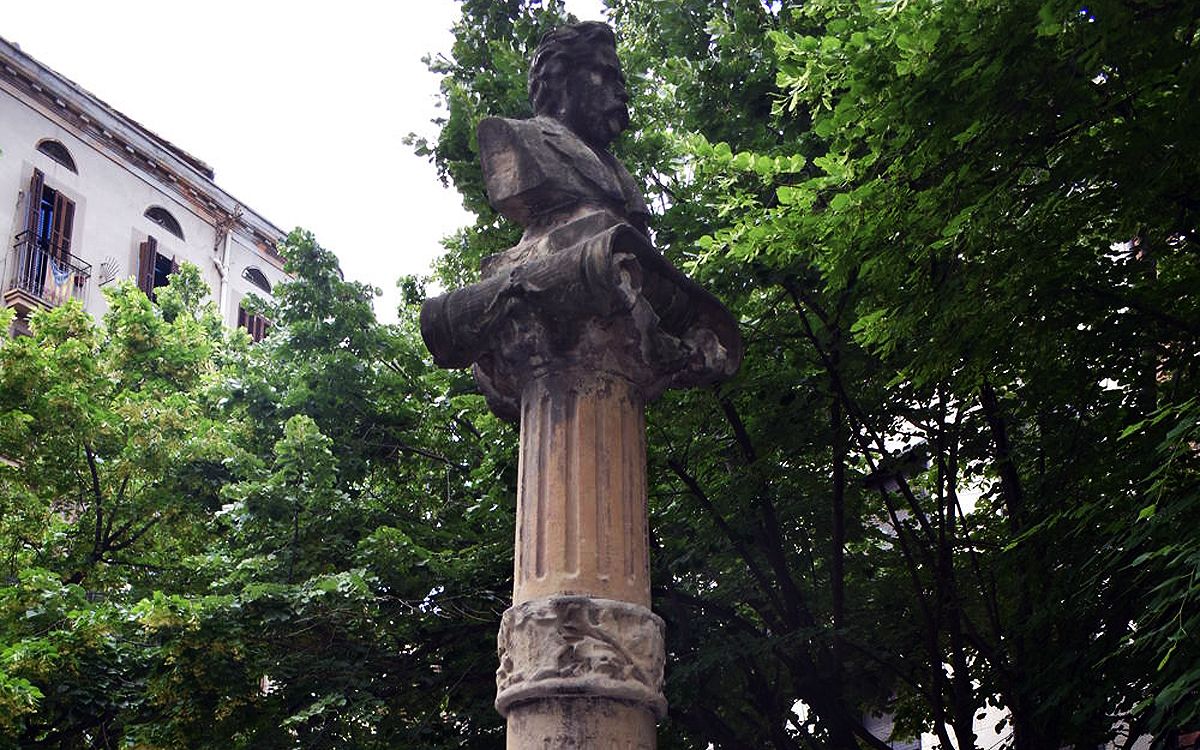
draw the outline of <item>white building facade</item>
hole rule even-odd
[[[247,315],[241,304],[249,293],[269,297],[275,285],[286,278],[276,247],[285,233],[214,184],[212,168],[128,118],[72,82],[23,53],[18,47],[0,38],[0,229],[7,232],[0,269],[3,304],[16,310],[15,332],[25,331],[30,313],[76,298],[96,317],[107,311],[102,288],[123,278],[134,279],[151,297],[178,265],[188,261],[199,268],[228,326],[243,325],[258,339],[265,330],[265,321]]]

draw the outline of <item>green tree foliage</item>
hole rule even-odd
[[[1016,748],[1090,747],[1124,733],[1168,733],[1196,721],[1195,585],[1195,392],[1200,312],[1196,303],[1197,261],[1197,16],[1189,3],[1104,2],[1079,6],[1052,0],[762,3],[750,0],[611,1],[633,99],[633,128],[614,147],[640,177],[658,215],[655,239],[665,254],[723,297],[741,318],[749,352],[738,379],[712,391],[670,395],[650,410],[650,467],[656,608],[668,621],[670,719],[662,734],[667,747],[881,747],[861,728],[864,711],[894,709],[901,733],[934,732],[945,745],[976,746],[975,717],[988,705],[1006,709],[1001,734]],[[514,114],[521,66],[484,68],[467,56],[446,69],[450,120],[463,129],[484,114]],[[449,268],[468,268],[503,239],[482,200],[477,172],[447,172],[482,221],[450,246]],[[474,166],[470,134],[444,128],[435,156]],[[465,2],[460,44],[482,20],[479,8]],[[514,20],[539,12],[521,5]]]
[[[184,266],[160,293],[161,309],[155,307],[129,282],[108,291],[109,311],[100,325],[74,303],[34,316],[31,336],[4,342],[0,349],[0,518],[5,583],[0,601],[0,738],[23,747],[76,747],[82,737],[119,736],[141,691],[148,658],[128,626],[129,604],[161,588],[191,592],[200,584],[181,560],[202,550],[211,539],[204,522],[219,506],[221,485],[230,477],[226,462],[239,452],[233,439],[237,427],[222,418],[215,393],[221,363],[239,343],[220,336],[221,324],[210,305],[199,304],[202,287],[196,267]]]
[[[0,346],[0,440],[5,580],[0,599],[0,747],[494,747],[503,742],[501,720],[494,714],[494,626],[505,605],[509,583],[514,463],[512,430],[485,413],[481,398],[464,392],[463,376],[431,368],[415,327],[419,285],[410,279],[400,324],[381,326],[370,311],[375,289],[342,280],[335,257],[298,230],[281,249],[294,281],[279,286],[272,303],[259,302],[273,324],[267,341],[251,346],[244,332],[223,332],[194,268],[184,266],[153,304],[129,284],[109,293],[110,313],[98,324],[72,304],[34,318],[34,335]]]
[[[501,730],[492,710],[494,629],[508,575],[506,517],[511,522],[510,490],[495,483],[513,461],[507,429],[485,414],[479,396],[450,396],[453,375],[431,369],[416,331],[415,308],[406,308],[398,326],[379,325],[371,312],[372,288],[342,280],[334,256],[299,231],[281,248],[296,282],[280,286],[267,313],[274,324],[270,338],[251,348],[228,384],[231,412],[253,425],[254,459],[224,491],[218,544],[203,562],[213,595],[197,602],[163,601],[163,608],[186,607],[188,619],[165,615],[159,637],[171,654],[153,683],[156,703],[169,712],[183,704],[187,711],[153,727],[165,747],[180,743],[210,747],[493,747]],[[189,684],[196,673],[206,674],[209,696]],[[217,731],[209,717],[218,710],[228,713]],[[226,657],[214,670],[213,652]]]
[[[668,716],[659,743],[669,748],[883,748],[862,726],[865,712],[887,707],[903,733],[934,732],[945,746],[980,747],[974,719],[986,706],[1003,708],[1006,744],[1020,750],[1089,746],[1149,731],[1161,740],[1200,721],[1197,595],[1200,411],[1195,398],[1200,331],[1197,250],[1198,17],[1187,2],[930,1],[614,0],[610,3],[633,96],[633,126],[614,146],[644,183],[659,247],[736,311],[749,349],[741,374],[718,388],[669,394],[649,410],[653,596],[668,625]],[[0,344],[0,748],[346,747],[499,748],[505,740],[493,707],[494,630],[510,595],[516,432],[488,414],[467,373],[433,369],[416,329],[422,282],[404,278],[400,322],[381,326],[370,312],[374,289],[342,280],[335,256],[298,231],[281,248],[294,279],[259,308],[274,324],[264,343],[223,331],[195,269],[184,267],[152,303],[130,285],[114,287],[100,323],[72,303],[33,319],[33,336]],[[485,204],[473,138],[480,117],[526,115],[524,70],[540,33],[564,19],[559,2],[464,2],[451,55],[434,59],[449,110],[436,142],[419,142],[479,220],[449,240],[437,274],[446,287],[474,278],[479,257],[512,244],[518,233]]]

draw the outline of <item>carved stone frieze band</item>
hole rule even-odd
[[[615,699],[641,705],[660,719],[666,715],[667,704],[662,692],[664,660],[664,622],[647,607],[620,601],[579,596],[559,596],[529,601],[506,610],[498,633],[497,710],[506,716],[510,708],[525,701],[550,698],[590,697]]]

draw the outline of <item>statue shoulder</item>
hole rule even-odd
[[[489,117],[481,120],[477,127],[477,136],[481,153],[486,154],[492,150],[526,145],[531,139],[536,138],[536,127],[532,119],[514,119],[495,117]]]
[[[485,187],[491,204],[504,216],[523,225],[528,225],[534,216],[544,209],[543,204],[553,197],[554,171],[551,167],[554,161],[535,120],[518,120],[503,118],[485,118],[477,126],[477,138]]]
[[[525,226],[539,214],[588,199],[621,203],[622,187],[620,178],[597,156],[595,152],[566,126],[551,118],[536,117],[524,120],[488,117],[479,123],[477,137],[485,185],[491,205],[507,217]]]

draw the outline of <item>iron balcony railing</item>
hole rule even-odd
[[[70,254],[68,241],[61,242],[59,247],[52,246],[49,242],[39,239],[33,232],[25,231],[17,235],[14,247],[14,266],[6,291],[19,290],[50,306],[60,305],[72,298],[85,302],[88,281],[92,273],[92,266]]]

